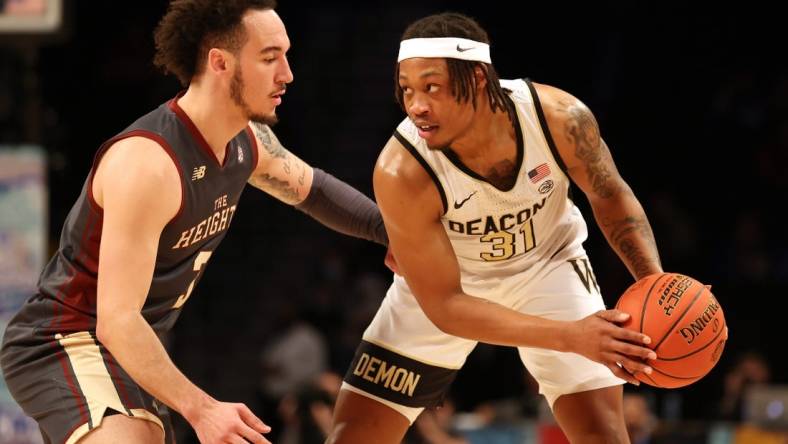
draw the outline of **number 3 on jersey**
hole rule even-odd
[[[505,230],[494,232],[481,237],[479,242],[491,243],[493,252],[484,252],[480,253],[481,260],[490,261],[499,261],[509,259],[517,255],[525,253],[534,248],[536,244],[533,226],[533,218],[522,224],[518,233],[513,234]],[[523,250],[518,252],[518,246],[517,239],[522,233],[523,241]]]
[[[192,292],[196,282],[201,274],[203,268],[208,261],[212,253],[211,251],[201,251],[197,256],[194,261],[193,270],[197,272],[197,274],[188,287],[186,293],[180,295],[175,303],[172,308],[175,309],[179,308],[187,301],[190,296]]]

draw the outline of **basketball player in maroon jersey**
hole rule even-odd
[[[275,110],[293,77],[286,56],[290,43],[284,25],[274,10],[275,0],[220,1],[216,0],[174,0],[156,30],[156,64],[176,75],[188,88],[101,145],[80,195],[65,222],[58,251],[43,271],[37,294],[30,298],[6,329],[1,356],[3,373],[12,394],[28,415],[36,419],[47,443],[107,443],[122,438],[124,443],[172,442],[167,407],[175,409],[190,423],[202,443],[268,443],[262,434],[270,429],[244,405],[217,401],[188,380],[173,364],[159,340],[173,325],[232,220],[242,190],[246,182],[298,208],[338,231],[386,244],[386,234],[376,205],[362,194],[324,172],[312,168],[283,147],[268,126],[276,122]]]

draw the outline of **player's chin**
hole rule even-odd
[[[279,120],[277,115],[276,115],[275,111],[272,111],[268,113],[256,113],[250,116],[249,120],[262,123],[271,126],[275,125]]]
[[[431,150],[435,151],[444,150],[450,147],[450,142],[437,140],[428,140],[427,143],[427,147]]]
[[[455,138],[452,134],[448,134],[440,129],[439,129],[428,138],[423,139],[430,150],[445,150],[449,148],[453,142],[454,142]]]
[[[282,104],[281,98],[275,99],[277,100],[271,99],[259,103],[259,106],[254,107],[255,114],[262,115],[275,115],[277,108]]]

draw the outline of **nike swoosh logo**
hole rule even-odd
[[[456,47],[456,51],[459,52],[464,52],[476,48],[474,47],[463,48],[458,44]]]
[[[461,208],[467,201],[477,193],[477,191],[475,191],[472,193],[466,198],[460,202],[458,203],[456,200],[454,203],[454,208],[457,209]]]

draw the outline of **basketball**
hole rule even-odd
[[[662,273],[647,276],[630,286],[619,298],[615,308],[632,315],[623,327],[646,334],[652,339],[648,346],[656,352],[658,358],[647,362],[654,369],[651,375],[639,373],[634,376],[642,382],[659,388],[678,388],[694,383],[706,375],[718,362],[728,336],[723,310],[708,286],[688,276],[676,273]]]

